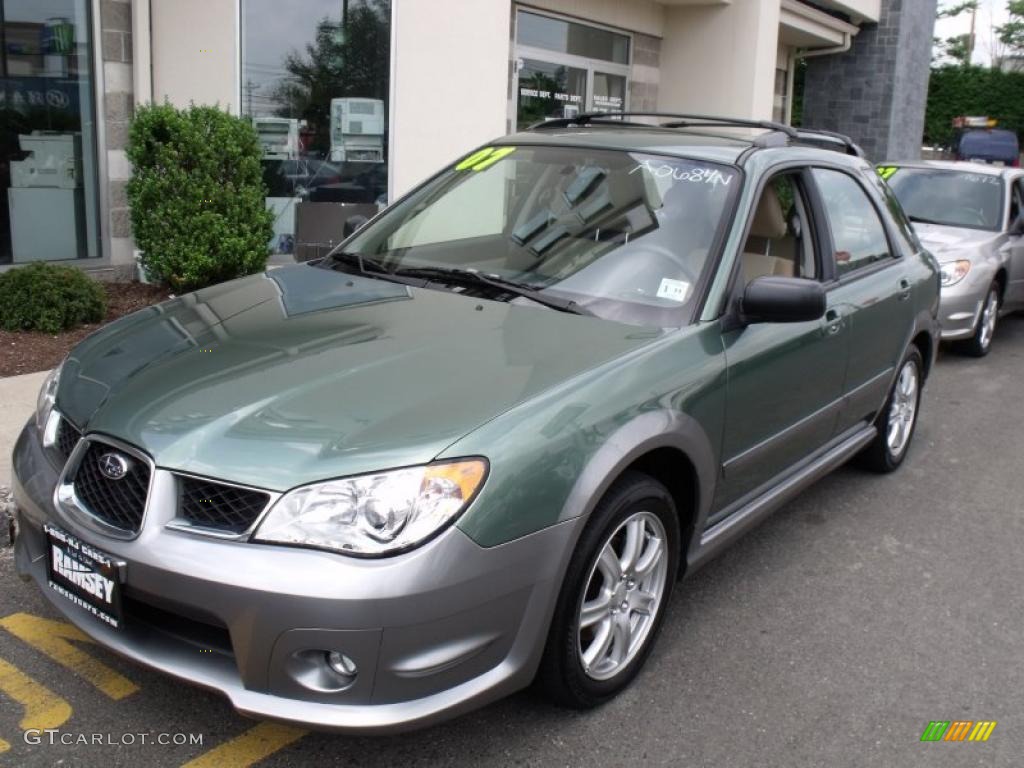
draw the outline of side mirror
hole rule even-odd
[[[346,219],[343,226],[343,237],[346,238],[352,235],[369,221],[368,217],[360,214],[355,214]]]
[[[774,276],[759,277],[747,285],[742,298],[741,309],[743,318],[746,323],[786,323],[812,321],[822,318],[826,310],[826,297],[824,287],[819,281],[801,278]]]
[[[1024,234],[1024,213],[1023,213],[1010,223],[1009,234],[1012,235],[1020,235]]]

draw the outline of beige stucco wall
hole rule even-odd
[[[511,7],[508,0],[394,0],[393,91],[390,152],[393,171],[392,198],[400,195],[469,149],[505,133],[508,98]]]
[[[681,111],[749,118],[768,119],[772,115],[779,23],[779,0],[741,0],[728,5],[670,7],[665,9],[665,24],[661,55],[661,72],[658,104],[662,111]]]
[[[187,106],[191,101],[200,104],[219,104],[237,114],[239,98],[237,87],[239,56],[237,48],[237,0],[151,0],[153,100],[161,103],[165,98],[177,106]]]

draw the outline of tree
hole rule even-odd
[[[943,59],[949,60],[960,66],[970,66],[975,46],[975,17],[978,7],[978,0],[963,0],[957,4],[941,8],[937,12],[937,18],[955,18],[966,13],[971,13],[971,25],[970,32],[941,39],[934,38],[933,62],[943,63]],[[1023,4],[1024,0],[1013,0]]]
[[[1006,46],[1011,54],[1024,54],[1024,0],[1010,0],[1007,5],[1009,16],[1007,23],[995,28],[999,42]]]

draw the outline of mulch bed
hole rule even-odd
[[[131,283],[103,283],[107,296],[107,314],[103,323],[83,326],[76,329],[55,335],[39,332],[13,332],[0,330],[0,377],[13,376],[47,370],[56,366],[75,345],[99,327],[140,309],[167,299],[170,293],[164,287]]]

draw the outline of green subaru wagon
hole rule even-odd
[[[121,319],[83,341],[48,379],[14,451],[17,568],[72,622],[105,647],[142,664],[222,694],[243,714],[344,732],[386,732],[422,726],[468,711],[535,682],[562,706],[593,707],[616,695],[635,678],[651,650],[677,582],[815,480],[854,457],[880,472],[895,470],[906,458],[937,344],[938,271],[888,189],[847,138],[778,125],[679,115],[587,115],[547,122],[474,151],[393,204],[320,261],[285,267],[184,295]]]

